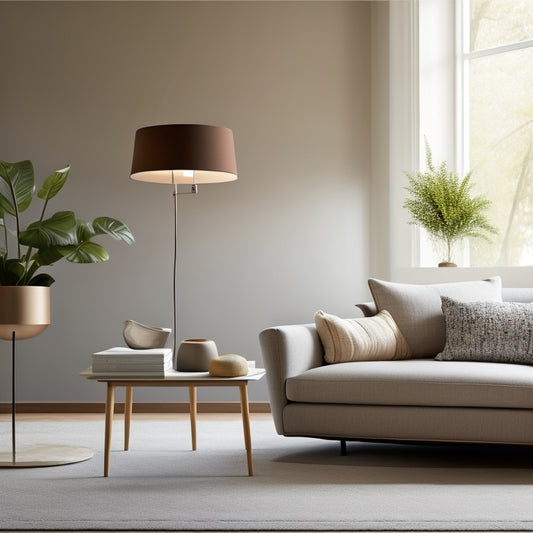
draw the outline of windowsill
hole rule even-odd
[[[529,287],[533,286],[533,266],[514,266],[504,267],[500,266],[488,267],[459,267],[414,267],[392,268],[392,280],[405,283],[432,283],[456,281],[465,281],[477,279],[482,279],[494,276],[500,276],[505,287]]]

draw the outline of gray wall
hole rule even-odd
[[[370,4],[362,2],[0,2],[0,53],[2,68],[0,88],[0,159],[12,161],[28,158],[34,162],[38,184],[53,170],[72,164],[70,180],[51,206],[54,210],[73,209],[81,219],[107,215],[126,221],[138,241],[133,247],[107,240],[111,261],[98,265],[57,264],[50,273],[58,279],[52,290],[52,325],[39,337],[18,343],[19,401],[103,401],[105,386],[79,378],[77,373],[89,365],[91,352],[122,343],[122,322],[129,318],[153,325],[171,326],[172,195],[170,187],[128,180],[135,129],[146,125],[168,123],[204,123],[228,126],[234,130],[239,177],[237,182],[202,186],[198,195],[179,198],[179,338],[206,337],[216,340],[220,353],[235,352],[262,364],[257,335],[261,329],[275,324],[311,322],[317,308],[344,316],[357,316],[353,303],[367,298],[370,165]],[[0,344],[0,401],[9,401],[10,344]],[[148,389],[135,395],[141,401],[186,400],[185,391]],[[238,400],[230,390],[200,391],[200,400]],[[251,400],[267,400],[265,380],[250,387]]]

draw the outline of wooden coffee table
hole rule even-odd
[[[252,452],[248,395],[248,381],[259,381],[265,374],[265,369],[251,369],[248,375],[239,377],[229,378],[211,377],[208,372],[180,372],[173,370],[165,372],[165,376],[158,378],[134,377],[118,377],[112,374],[106,375],[92,373],[90,368],[80,374],[89,379],[107,383],[107,389],[105,415],[104,477],[109,477],[110,452],[116,388],[124,386],[126,390],[125,401],[124,447],[125,452],[129,449],[130,426],[131,420],[134,387],[189,387],[190,416],[192,449],[196,450],[197,394],[197,387],[238,387],[240,394],[240,402],[249,477],[253,475]]]

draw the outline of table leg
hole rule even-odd
[[[245,443],[247,458],[248,472],[249,476],[253,476],[252,451],[251,439],[250,422],[249,407],[247,385],[248,382],[244,381],[239,383],[240,396],[241,406],[241,410]]]
[[[105,414],[105,432],[104,467],[104,477],[108,477],[109,473],[109,465],[112,430],[113,417],[114,413],[115,393],[115,385],[108,382],[107,385],[107,392]]]
[[[132,410],[133,387],[127,385],[126,389],[125,400],[125,405],[124,407],[125,411],[124,434],[124,451],[129,451],[130,429]]]
[[[194,452],[197,448],[197,434],[196,430],[197,414],[197,388],[193,386],[190,386],[189,389],[190,416],[191,431],[192,449]]]

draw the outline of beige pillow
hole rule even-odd
[[[378,311],[386,310],[390,313],[406,340],[412,352],[414,358],[427,358],[434,357],[444,349],[446,335],[444,318],[441,306],[441,296],[446,296],[462,302],[489,301],[501,302],[501,277],[494,277],[485,280],[422,285],[397,283],[373,279],[368,281],[371,292]]]
[[[372,317],[353,319],[343,319],[319,310],[315,315],[315,322],[319,336],[324,347],[326,362],[333,363],[380,360],[408,359],[411,353],[408,345],[388,311],[383,311]]]

